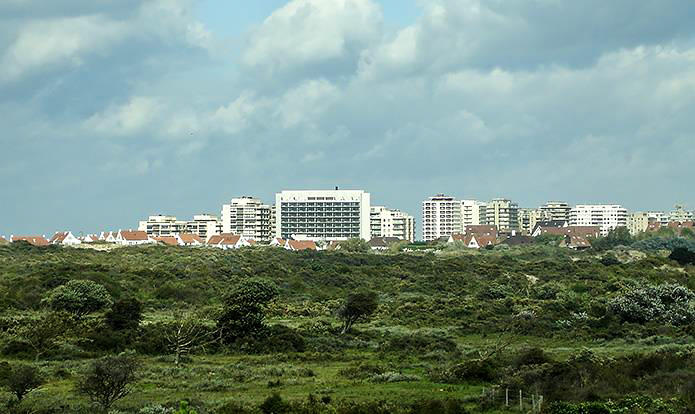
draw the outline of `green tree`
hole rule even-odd
[[[606,236],[597,238],[591,241],[592,248],[599,250],[608,250],[620,246],[629,246],[633,244],[635,240],[626,227],[617,227],[609,232]]]
[[[26,395],[32,391],[40,387],[44,382],[43,378],[39,373],[38,369],[32,366],[22,364],[3,370],[0,382],[4,388],[5,388],[15,396],[20,403]]]
[[[361,320],[365,320],[375,312],[378,306],[378,298],[376,292],[364,291],[349,294],[344,304],[338,311],[338,317],[343,321],[342,332],[343,334],[349,331],[354,324],[355,323]]]
[[[268,303],[277,296],[278,290],[275,284],[269,281],[258,279],[252,279],[244,281],[226,295],[223,300],[223,310],[217,321],[217,327],[223,342],[230,344],[241,338],[259,336],[265,332],[266,326],[264,322],[265,312]]]
[[[136,375],[140,365],[134,355],[130,354],[121,354],[114,356],[109,356],[101,358],[92,362],[84,375],[78,381],[76,387],[77,392],[85,396],[100,407],[104,412],[108,412],[109,408],[118,400],[128,395],[131,391],[131,384],[136,381]]]
[[[108,312],[106,313],[105,318],[106,323],[114,330],[120,330],[135,329],[140,325],[142,318],[143,307],[141,302],[134,298],[125,298],[116,301]]]
[[[695,252],[689,250],[689,249],[681,247],[677,247],[679,248],[675,248],[669,256],[669,259],[677,261],[680,265],[684,266],[688,264],[695,264]]]
[[[37,362],[42,356],[56,348],[68,339],[74,327],[68,315],[55,312],[51,312],[40,316],[28,319],[21,319],[14,321],[13,325],[8,332],[13,339],[19,342],[25,343],[33,352]]]
[[[113,303],[110,295],[106,289],[101,285],[89,280],[71,280],[64,285],[59,286],[51,291],[44,301],[51,309],[68,312],[80,318],[87,314],[101,310],[108,307]]]
[[[360,238],[354,238],[340,242],[340,250],[343,251],[353,253],[363,253],[370,252],[371,248],[367,242]]]

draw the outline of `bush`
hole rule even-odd
[[[669,259],[677,261],[679,264],[684,266],[690,264],[695,264],[695,252],[683,247],[676,247],[672,252],[669,257]]]
[[[267,397],[264,401],[259,407],[262,413],[267,414],[282,414],[290,412],[291,406],[283,400],[279,394],[272,394],[271,396]]]
[[[58,287],[53,290],[44,301],[51,309],[58,311],[65,311],[73,314],[79,318],[87,314],[101,310],[110,306],[112,302],[111,297],[107,290],[103,286],[89,280],[71,280],[64,285]]]
[[[116,356],[108,356],[92,362],[87,371],[77,383],[77,391],[81,394],[86,396],[93,402],[97,404],[105,411],[109,409],[115,401],[124,397],[129,394],[131,390],[130,386],[136,379],[136,373],[139,367],[139,363],[132,355],[124,354],[120,354]]]
[[[106,323],[114,330],[121,330],[136,329],[142,321],[142,315],[143,307],[141,302],[134,298],[127,298],[125,299],[121,299],[115,302],[109,312],[106,313],[105,318]]]
[[[225,343],[232,344],[243,338],[250,337],[257,337],[265,333],[266,327],[264,322],[265,310],[269,302],[278,295],[278,290],[274,283],[259,279],[253,279],[244,281],[226,295],[224,299],[224,309],[217,322],[221,337]]]
[[[30,392],[40,387],[44,382],[44,380],[39,373],[38,369],[32,366],[26,365],[19,365],[9,368],[0,369],[0,384],[10,392],[20,401]]]
[[[695,297],[695,293],[682,286],[673,284],[665,284],[656,286],[650,285],[628,289],[607,303],[609,310],[626,322],[640,323],[653,322],[659,322],[677,326],[695,322],[695,310],[691,302]]]

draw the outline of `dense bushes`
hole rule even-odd
[[[630,288],[623,292],[608,303],[608,308],[622,320],[626,322],[642,323],[651,322],[659,322],[677,326],[691,323],[695,321],[695,308],[692,302],[695,297],[695,293],[682,286],[671,284],[655,286],[651,285]]]

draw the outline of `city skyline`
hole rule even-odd
[[[201,212],[217,213],[220,205],[236,195],[251,194],[269,203],[281,189],[361,188],[372,194],[376,204],[392,206],[419,218],[421,199],[439,192],[482,201],[504,196],[527,208],[555,199],[578,203],[618,203],[632,211],[669,210],[678,202],[695,210],[695,193],[690,192],[694,147],[695,77],[695,3],[683,0],[658,2],[493,2],[438,0],[273,0],[254,2],[207,0],[134,0],[99,3],[82,0],[46,4],[30,0],[0,3],[0,105],[4,120],[0,143],[0,234],[40,234],[69,229],[87,232],[130,227],[155,211],[184,217]]]

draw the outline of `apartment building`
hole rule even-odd
[[[221,220],[222,224],[222,232],[228,234],[243,235],[245,238],[262,242],[269,242],[273,236],[274,229],[271,226],[271,206],[263,203],[260,199],[248,196],[241,197],[232,199],[230,203],[222,206]]]
[[[551,215],[548,211],[541,208],[537,209],[523,208],[518,208],[518,228],[521,235],[531,235],[531,234],[537,223],[542,222],[551,221]]]
[[[178,220],[176,216],[160,215],[149,216],[147,220],[141,221],[139,222],[138,231],[146,232],[147,236],[152,237],[172,236],[185,231],[186,221]]]
[[[569,222],[570,216],[571,206],[567,202],[561,201],[549,201],[539,208],[546,215],[542,220],[553,221],[565,221]]]
[[[603,205],[578,205],[571,209],[570,214],[570,226],[599,226],[601,231],[601,235],[605,236],[612,230],[618,227],[627,227],[627,210],[620,205]]]
[[[669,213],[668,220],[670,222],[684,222],[693,220],[693,213],[685,209],[685,206],[678,204],[674,206],[674,210]]]
[[[500,198],[496,198],[487,204],[485,217],[487,225],[493,225],[497,227],[499,232],[505,234],[511,234],[519,231],[518,206],[517,204],[508,199]]]
[[[646,212],[633,212],[628,214],[627,219],[627,227],[631,235],[633,236],[646,231],[650,222],[649,218],[649,214]]]
[[[415,221],[414,217],[406,213],[396,209],[390,209],[383,206],[372,206],[370,209],[370,217],[371,237],[393,237],[414,242],[415,238]]]
[[[218,235],[222,233],[222,225],[216,216],[209,214],[202,214],[198,215],[194,215],[192,220],[186,222],[185,227],[185,232],[199,236],[204,241],[214,235]]]
[[[485,223],[486,211],[487,203],[475,200],[460,200],[461,207],[461,211],[460,215],[462,223],[462,229],[469,225],[479,225]]]
[[[313,190],[283,191],[276,194],[275,213],[276,221],[275,236],[285,239],[305,237],[314,240],[338,241],[352,238],[371,239],[371,228],[370,215],[371,211],[370,194],[360,190],[339,190],[336,186],[336,190]]]
[[[461,216],[461,202],[453,197],[442,194],[438,194],[430,197],[422,202],[422,215],[423,237],[424,241],[432,241],[438,239],[443,236],[449,236],[463,232],[463,228]]]

